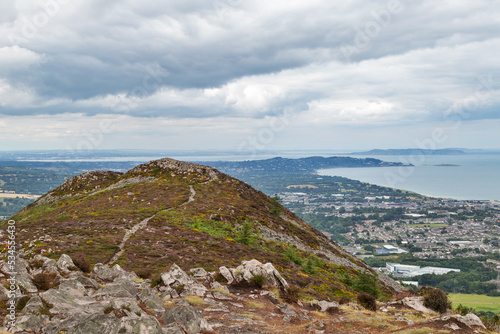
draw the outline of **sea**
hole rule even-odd
[[[367,156],[352,155],[353,157],[364,158],[370,157],[386,161],[409,163],[415,166],[395,167],[359,168],[345,168],[325,169],[318,171],[318,175],[340,176],[373,184],[411,191],[429,196],[462,200],[481,200],[500,201],[500,153],[493,154],[436,155],[402,156],[385,155]]]
[[[138,155],[89,157],[88,159],[62,159],[53,157],[38,159],[32,159],[21,158],[16,160],[23,161],[133,161],[141,163],[167,156],[180,160],[197,162],[210,161],[234,161],[267,159],[279,156],[286,158],[299,158],[313,156],[351,156],[357,158],[374,158],[386,161],[407,163],[414,166],[395,167],[339,168],[318,170],[318,175],[340,176],[373,184],[412,191],[429,196],[462,200],[483,200],[500,201],[500,151],[487,151],[483,153],[471,153],[459,155],[353,155],[343,152],[337,153],[326,150],[324,151],[282,151],[261,153],[255,156],[230,153],[218,154],[205,154],[197,152],[193,154],[158,154]]]

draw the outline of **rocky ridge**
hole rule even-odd
[[[2,331],[9,333],[77,334],[98,333],[174,334],[213,333],[391,333],[403,330],[428,333],[427,328],[442,333],[477,333],[486,331],[479,318],[471,314],[464,316],[452,314],[440,316],[422,306],[418,299],[406,298],[396,302],[378,303],[378,312],[368,311],[353,303],[341,305],[337,302],[324,300],[300,300],[295,298],[286,281],[271,263],[264,264],[256,260],[245,261],[235,268],[220,267],[217,271],[209,272],[202,268],[192,268],[188,273],[175,264],[164,270],[159,278],[152,280],[139,278],[134,272],[125,271],[118,265],[110,266],[97,263],[87,274],[81,271],[69,256],[63,254],[57,261],[38,255],[27,261],[20,256],[16,260],[17,279],[15,325],[8,325],[10,317],[4,317]],[[0,281],[5,284],[9,273],[5,262],[0,262]],[[0,302],[8,302],[8,292],[5,286],[0,286]]]

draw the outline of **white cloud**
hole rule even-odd
[[[472,110],[467,121],[499,118],[500,88],[498,55],[500,40],[496,33],[500,25],[500,3],[486,0],[470,1],[401,1],[401,11],[392,14],[387,24],[380,24],[374,14],[388,11],[390,1],[333,1],[311,0],[274,1],[254,0],[250,2],[222,0],[223,6],[215,6],[213,1],[170,1],[160,6],[157,1],[124,0],[120,1],[74,0],[49,9],[38,4],[18,0],[0,5],[0,114],[59,119],[70,128],[67,114],[81,120],[82,127],[91,125],[93,117],[126,115],[124,128],[135,126],[135,132],[147,136],[140,128],[156,129],[155,120],[177,125],[211,124],[211,128],[200,125],[199,130],[211,134],[217,123],[223,133],[242,124],[254,131],[263,120],[281,115],[287,110],[297,121],[317,129],[330,127],[403,126],[414,123],[428,124],[442,120],[447,110],[459,107],[464,100],[473,99],[482,77],[492,75],[492,81],[488,97]],[[348,61],[341,49],[347,45],[353,45],[366,28],[379,24],[380,28],[363,47],[358,47]],[[51,133],[70,137],[75,134],[56,127]],[[12,36],[18,36],[19,45],[12,45]],[[162,68],[161,72],[151,74],[151,68]]]

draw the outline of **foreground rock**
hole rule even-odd
[[[202,330],[210,330],[211,328],[198,310],[189,304],[169,310],[164,307],[165,301],[159,297],[161,291],[182,286],[187,291],[208,291],[206,287],[196,281],[174,264],[164,275],[164,285],[150,289],[151,281],[139,279],[135,273],[126,272],[119,265],[111,266],[96,264],[92,273],[85,274],[76,268],[70,256],[64,255],[57,262],[38,255],[30,263],[19,257],[17,261],[19,282],[23,284],[16,297],[18,310],[15,326],[9,326],[7,317],[4,321],[0,331],[8,331],[12,333],[41,333],[45,334],[72,333],[126,333],[149,334],[180,333],[198,333]],[[43,285],[34,283],[34,275],[47,281],[52,280],[53,287],[45,291]],[[199,277],[201,271],[197,271]]]
[[[244,261],[235,268],[220,267],[216,272],[208,272],[201,268],[193,268],[187,273],[174,263],[161,274],[161,279],[155,280],[156,287],[150,280],[139,279],[135,273],[125,271],[119,266],[96,264],[92,272],[86,274],[76,268],[71,258],[65,255],[56,261],[38,255],[29,262],[19,258],[16,267],[23,282],[29,289],[22,288],[17,291],[17,307],[15,326],[9,326],[7,317],[0,328],[0,333],[75,334],[99,333],[166,334],[183,334],[212,333],[226,334],[245,333],[362,333],[389,333],[389,326],[380,324],[382,320],[373,312],[369,312],[352,303],[341,305],[336,301],[315,300],[309,301],[286,298],[294,293],[286,281],[271,263],[262,263],[257,260]],[[387,303],[383,311],[387,322],[393,330],[395,326],[410,332],[429,332],[430,328],[440,333],[466,333],[485,332],[485,327],[479,318],[472,314],[465,316],[456,315],[436,316],[423,307],[421,299],[411,297],[398,302]],[[0,260],[0,269],[3,279],[7,276],[6,267]],[[4,288],[0,293],[0,297],[5,301],[7,293]],[[352,331],[339,331],[339,329],[352,327]],[[47,286],[40,277],[52,282]],[[407,314],[422,321],[408,319]]]

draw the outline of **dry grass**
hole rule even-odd
[[[262,309],[266,308],[266,305],[262,303],[254,301],[248,301],[244,304],[249,308],[258,309]]]
[[[194,306],[201,306],[208,305],[207,303],[203,302],[203,298],[200,297],[195,295],[189,295],[182,298],[186,299],[189,303],[190,304]]]
[[[410,329],[394,332],[394,334],[421,334],[440,333],[449,333],[449,331],[447,330],[437,330],[432,328],[426,327],[422,328],[412,329]]]

